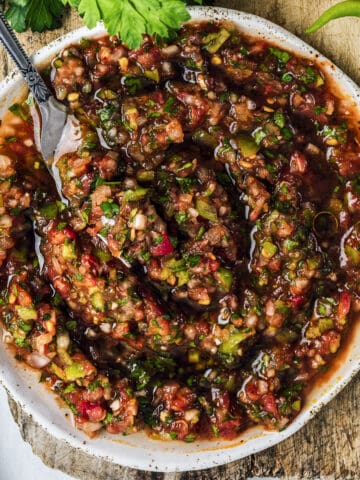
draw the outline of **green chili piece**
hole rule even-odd
[[[321,334],[320,330],[318,326],[309,326],[306,331],[305,333],[305,337],[308,339],[311,339],[319,337]]]
[[[66,377],[65,373],[62,368],[61,368],[54,363],[51,363],[50,368],[53,373],[59,378],[62,380],[67,381],[68,381],[67,377]]]
[[[37,311],[32,307],[26,307],[16,306],[15,308],[18,316],[19,316],[21,320],[25,321],[32,320],[37,320]]]
[[[176,260],[175,258],[171,258],[170,260],[165,263],[166,268],[169,268],[174,273],[176,273],[181,271],[186,270],[186,264],[184,259]]]
[[[323,318],[319,319],[319,325],[318,323],[319,330],[321,334],[328,330],[333,329],[334,327],[334,323],[332,319],[330,318]]]
[[[235,355],[239,347],[239,344],[254,334],[254,330],[249,328],[244,328],[241,330],[230,334],[229,339],[224,342],[220,345],[219,350],[221,353],[226,354]]]
[[[56,218],[58,214],[58,207],[56,203],[57,202],[52,202],[48,204],[43,206],[40,210],[40,214],[47,219],[51,220]]]
[[[220,32],[211,33],[204,37],[203,40],[204,45],[205,43],[205,48],[209,53],[213,54],[217,52],[223,45],[228,39],[231,35],[231,33],[227,30],[225,28],[221,28]]]
[[[357,249],[352,247],[346,244],[344,248],[346,256],[348,257],[353,264],[358,265],[360,264],[360,253]]]
[[[91,298],[91,302],[96,311],[103,312],[105,311],[105,302],[102,294],[98,290],[98,292],[93,293],[90,298]]]
[[[85,373],[83,365],[75,362],[71,365],[65,367],[64,371],[66,380],[69,381],[73,381],[77,379],[85,377]]]
[[[64,259],[69,261],[74,260],[77,258],[77,255],[74,241],[66,244],[65,243],[62,247],[62,255]]]
[[[194,141],[203,145],[211,148],[215,148],[218,144],[219,143],[216,138],[209,134],[206,130],[200,129],[199,129],[194,132],[193,137],[192,137]]]
[[[127,201],[137,201],[143,199],[147,194],[149,190],[148,188],[138,188],[134,190],[129,190],[125,191],[124,196],[124,200]]]
[[[213,222],[217,222],[218,221],[217,212],[215,206],[210,203],[209,203],[208,199],[207,199],[203,197],[198,197],[196,201],[196,210],[198,211],[199,215],[208,220]]]
[[[301,406],[301,400],[295,400],[292,404],[292,406],[291,404],[293,410],[298,412],[299,410],[300,412]]]
[[[19,320],[18,323],[19,328],[25,332],[26,333],[30,332],[31,331],[33,327],[33,323],[32,321],[30,322],[29,323],[22,320]]]
[[[282,63],[287,63],[290,59],[292,56],[290,53],[283,50],[279,49],[275,47],[269,47],[269,51]]]
[[[233,281],[233,275],[231,271],[225,268],[218,268],[220,269],[216,272],[216,276],[218,281],[223,289],[228,293],[231,289]]]
[[[188,353],[188,362],[191,363],[198,363],[200,360],[200,353],[198,350],[194,349],[190,349]]]
[[[159,72],[157,68],[153,69],[155,70],[145,70],[144,73],[147,78],[154,81],[158,83],[160,80],[160,76]]]
[[[187,271],[180,271],[176,273],[176,276],[178,280],[177,286],[180,287],[187,284],[189,280],[189,272]]]
[[[236,136],[236,143],[241,153],[244,157],[251,157],[255,156],[258,152],[260,148],[259,144],[256,143],[256,142],[251,135],[244,134],[240,134]]]
[[[112,258],[112,257],[111,253],[100,248],[96,248],[95,251],[95,255],[99,260],[101,262],[109,262]]]
[[[141,169],[136,173],[136,177],[139,182],[149,182],[153,181],[155,177],[155,173],[153,170],[149,170]]]
[[[261,255],[267,259],[269,259],[271,258],[277,253],[278,249],[276,245],[269,241],[265,241],[262,246]]]
[[[196,236],[195,240],[198,241],[202,238],[205,232],[205,230],[204,226],[201,226],[198,231]]]
[[[325,11],[310,27],[305,30],[305,33],[313,33],[321,28],[330,21],[347,16],[351,16],[360,17],[360,0],[347,0],[342,2],[341,2],[334,5]]]

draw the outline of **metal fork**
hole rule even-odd
[[[52,176],[56,175],[52,167],[52,162],[55,150],[59,143],[68,116],[68,112],[65,106],[55,99],[51,92],[25,52],[19,42],[13,30],[7,21],[3,13],[0,11],[0,41],[13,59],[17,66],[34,97],[39,107],[41,119],[40,148],[44,161]],[[61,192],[59,193],[62,198]]]

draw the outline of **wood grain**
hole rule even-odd
[[[48,465],[83,480],[239,480],[255,476],[278,476],[286,479],[355,480],[360,479],[360,375],[346,389],[299,432],[277,446],[258,454],[222,467],[196,472],[165,474],[142,472],[122,467],[87,455],[73,449],[68,445],[49,436],[33,419],[26,416],[18,405],[9,397],[11,410],[18,424],[23,438],[32,445],[33,451]],[[224,0],[216,2],[216,5],[239,9],[260,15],[277,23],[303,38],[327,56],[352,77],[356,82],[360,84],[360,57],[359,53],[360,20],[352,19],[343,19],[333,23],[316,34],[309,36],[303,34],[304,29],[326,8],[335,2],[330,0],[313,1],[309,0]],[[60,35],[81,25],[81,21],[75,13],[65,16],[63,28],[43,34],[24,33],[19,36],[27,51],[33,52]],[[13,68],[4,52],[0,48],[0,80]]]

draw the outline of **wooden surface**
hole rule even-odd
[[[322,479],[326,480],[341,479],[360,480],[360,375],[346,389],[299,432],[277,446],[258,454],[222,467],[198,472],[168,474],[146,473],[120,467],[94,458],[72,449],[67,445],[50,437],[9,398],[9,403],[15,419],[19,425],[23,438],[31,444],[34,452],[48,465],[85,480],[239,480],[255,476],[276,476],[288,479]],[[335,22],[318,33],[306,37],[302,32],[324,9],[335,3],[335,0],[224,0],[215,2],[219,6],[234,8],[261,15],[281,25],[306,40],[332,60],[360,84],[360,19],[343,19]],[[74,13],[65,17],[64,28],[43,34],[23,33],[20,37],[27,50],[31,53],[63,33],[79,26],[82,22]],[[11,65],[3,51],[0,49],[0,80],[10,71]]]

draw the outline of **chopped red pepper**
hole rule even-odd
[[[260,402],[263,406],[266,411],[274,415],[275,417],[279,415],[278,408],[277,409],[276,399],[274,395],[270,394],[266,394],[261,398]]]
[[[295,294],[290,297],[290,301],[293,308],[298,308],[304,304],[305,300],[304,296],[303,295]]]
[[[66,237],[72,240],[74,240],[76,239],[76,235],[74,231],[69,227],[65,227],[63,231]]]
[[[351,297],[348,292],[342,292],[340,296],[338,310],[338,314],[340,319],[341,319],[345,318],[348,313],[349,313],[351,304]]]
[[[172,244],[167,234],[163,232],[162,237],[162,242],[157,245],[152,247],[151,252],[154,256],[162,256],[167,255],[173,253],[174,249]]]

